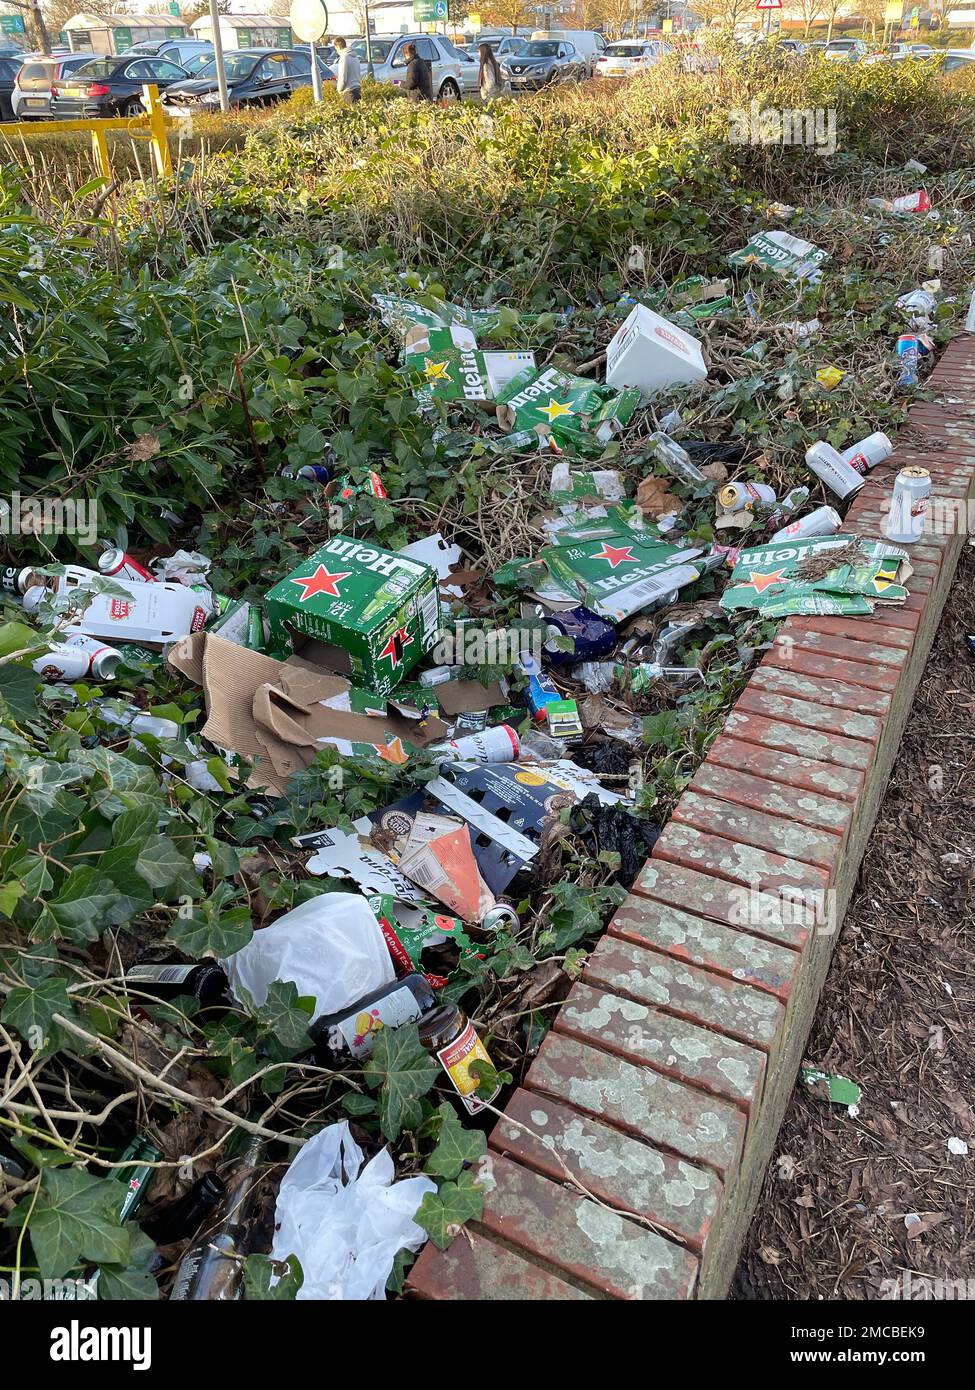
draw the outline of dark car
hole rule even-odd
[[[92,61],[91,54],[77,54],[65,53],[45,55],[39,53],[26,56],[16,76],[13,97],[13,106],[16,119],[23,121],[49,118],[51,114],[51,90],[53,82]]]
[[[288,97],[297,89],[311,86],[311,62],[309,53],[294,49],[275,49],[251,48],[226,52],[224,58],[230,105],[268,105]],[[171,111],[185,110],[189,106],[219,107],[219,95],[215,61],[201,69],[195,77],[175,83],[165,94],[164,106]],[[319,57],[319,69],[323,80],[333,79],[334,75]]]
[[[15,119],[12,102],[16,74],[21,64],[17,58],[0,57],[0,120],[9,121]]]
[[[587,63],[572,44],[564,40],[555,39],[533,40],[527,42],[519,52],[502,61],[502,71],[510,80],[512,90],[537,89],[554,82],[572,80],[580,82],[589,77]]]
[[[51,88],[51,114],[56,119],[126,116],[145,114],[142,102],[142,86],[153,82],[162,90],[187,77],[185,70],[168,59],[126,56],[95,59],[54,81]]]

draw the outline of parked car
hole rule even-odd
[[[866,43],[859,39],[840,39],[829,42],[823,51],[823,57],[828,60],[839,61],[857,62],[869,55]]]
[[[607,41],[603,35],[597,31],[556,29],[548,31],[537,30],[532,35],[531,41],[557,40],[572,46],[578,58],[586,64],[587,76],[593,76],[597,59],[607,46]]]
[[[799,57],[804,55],[808,47],[805,42],[793,39],[780,39],[778,42],[778,47],[791,56]]]
[[[460,96],[463,83],[460,59],[449,40],[435,34],[407,34],[392,36],[374,36],[370,41],[375,80],[401,86],[407,63],[403,53],[407,44],[415,45],[418,57],[428,62],[432,70],[432,88],[435,99],[456,99]],[[359,59],[363,75],[367,72],[366,40],[362,38],[354,41],[349,47]]]
[[[162,91],[187,77],[183,68],[166,58],[121,56],[92,59],[51,82],[50,114],[56,119],[144,115],[142,88],[145,83],[155,83]]]
[[[54,55],[28,54],[16,74],[12,100],[14,118],[18,120],[47,119],[51,117],[51,88],[54,81],[92,61],[91,54],[66,52]]]
[[[0,57],[0,121],[7,121],[16,119],[12,102],[15,86],[15,79],[20,65],[17,58],[5,57]]]
[[[941,56],[941,71],[948,74],[964,70],[975,71],[975,51],[967,49],[947,49]]]
[[[597,58],[595,68],[595,75],[608,77],[631,76],[653,65],[658,59],[671,51],[670,46],[659,41],[647,40],[630,40],[610,44]]]
[[[207,41],[182,38],[165,40],[142,41],[132,46],[121,55],[126,57],[135,55],[165,57],[185,67],[187,60],[201,53],[206,53],[211,59],[214,54],[213,44]]]
[[[471,40],[469,46],[472,52],[476,53],[481,43],[487,43],[492,49],[498,59],[507,55],[519,52],[528,41],[528,35],[506,35],[485,33]]]
[[[472,52],[459,47],[455,49],[458,55],[460,64],[460,80],[462,93],[471,94],[479,92],[479,84],[480,64],[479,55],[476,50]]]
[[[229,51],[223,54],[230,106],[266,106],[287,98],[297,89],[311,86],[311,61],[309,53],[294,49],[249,48]],[[219,107],[219,92],[216,64],[212,59],[192,77],[185,76],[167,89],[163,103],[165,110],[177,115],[192,106]],[[323,80],[334,80],[334,75],[320,59],[319,68]]]
[[[552,83],[563,81],[585,81],[589,74],[588,62],[576,51],[575,46],[565,40],[553,39],[531,39],[521,52],[502,62],[502,73],[510,81],[512,90],[536,90]]]

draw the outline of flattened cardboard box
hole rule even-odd
[[[270,644],[275,655],[286,656],[293,647],[295,633],[319,640],[331,648],[326,665],[380,697],[388,695],[425,653],[434,646],[441,628],[441,610],[437,575],[430,565],[344,536],[334,536],[268,592],[265,600],[270,626]]]
[[[372,697],[354,690],[344,678],[327,673],[299,656],[283,662],[203,632],[175,644],[168,661],[177,670],[203,687],[208,719],[200,734],[218,747],[238,754],[255,765],[247,786],[280,796],[290,775],[309,766],[323,746],[337,746],[343,751],[376,753],[390,762],[405,763],[410,748],[426,746],[447,737],[447,726],[437,718],[428,718],[423,726],[395,709],[387,711],[383,700],[375,701],[375,713],[366,713]]]

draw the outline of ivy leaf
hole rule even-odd
[[[37,716],[37,701],[35,692],[41,679],[30,667],[17,664],[0,665],[0,700],[9,712],[13,722],[26,722]]]
[[[412,1219],[427,1232],[439,1249],[445,1249],[466,1221],[480,1218],[483,1211],[483,1193],[470,1171],[463,1171],[455,1182],[444,1182],[436,1193],[427,1193]]]
[[[159,821],[159,806],[151,801],[124,812],[114,820],[112,828],[112,841],[114,846],[120,847],[135,843],[141,845],[145,844],[155,835]]]
[[[117,1179],[97,1178],[81,1170],[47,1168],[42,1175],[40,1192],[30,1220],[29,1237],[42,1278],[59,1279],[81,1262],[126,1266],[130,1248],[130,1232],[121,1226],[119,1218],[119,1190]],[[31,1200],[24,1198],[4,1224],[18,1227],[24,1224]]]
[[[247,944],[253,934],[251,914],[249,908],[243,907],[221,913],[196,910],[184,917],[178,916],[170,923],[166,939],[185,954],[196,960],[208,955],[222,958],[233,954]]]
[[[277,1261],[264,1254],[250,1254],[243,1260],[243,1281],[247,1301],[293,1301],[304,1282],[304,1275],[299,1261],[295,1255],[289,1255],[285,1261]],[[278,1277],[278,1282],[272,1285],[271,1281],[274,1276]]]
[[[377,1103],[375,1098],[356,1091],[348,1091],[342,1096],[341,1104],[346,1113],[354,1117],[363,1117],[376,1114],[377,1108]]]
[[[392,1269],[385,1286],[387,1291],[396,1294],[402,1293],[406,1275],[414,1260],[415,1256],[414,1252],[405,1247],[396,1253]]]
[[[100,873],[111,880],[116,890],[116,896],[111,925],[121,925],[153,905],[156,900],[155,894],[136,870],[142,844],[134,842],[104,851],[99,857],[97,866]]]
[[[100,1275],[97,1286],[99,1300],[151,1301],[159,1299],[159,1288],[149,1266],[157,1252],[156,1244],[136,1225],[130,1224],[127,1228],[130,1236],[130,1249],[127,1263],[100,1265]]]
[[[36,1051],[57,1040],[59,1031],[53,1021],[55,1013],[73,1019],[74,1013],[65,980],[61,978],[48,978],[33,986],[17,986],[9,992],[0,1014],[3,1023],[11,1027]]]
[[[63,791],[51,793],[40,790],[28,790],[21,795],[9,812],[9,825],[18,832],[28,848],[36,848],[40,845],[53,843],[76,829],[84,810],[84,804],[78,797]]]
[[[295,984],[290,981],[274,981],[268,987],[266,1003],[258,1009],[258,1017],[261,1023],[276,1039],[284,1047],[293,1052],[309,1050],[312,1044],[308,1032],[309,1022],[314,1011],[314,998],[307,996],[299,996]]]
[[[411,1023],[395,1028],[385,1028],[379,1031],[372,1055],[365,1064],[364,1073],[368,1085],[373,1089],[380,1088],[380,1124],[383,1134],[391,1140],[396,1139],[404,1127],[415,1127],[422,1117],[419,1099],[431,1089],[440,1069],[420,1043],[416,1025]]]
[[[93,866],[85,865],[70,873],[57,897],[46,903],[47,911],[57,924],[61,934],[76,943],[96,940],[101,928],[110,922],[111,910],[117,899],[117,893],[110,879]]]
[[[192,882],[194,871],[191,862],[180,851],[172,840],[162,835],[157,835],[141,848],[136,864],[136,870],[155,891],[164,891],[177,882],[184,883],[189,875]]]
[[[460,1122],[453,1107],[447,1102],[442,1102],[437,1112],[442,1120],[437,1146],[424,1165],[424,1171],[447,1179],[454,1179],[462,1172],[466,1164],[474,1162],[487,1151],[487,1137],[479,1130],[467,1129]]]

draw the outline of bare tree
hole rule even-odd
[[[798,12],[804,26],[803,33],[804,38],[808,39],[810,33],[813,26],[822,14],[823,0],[794,0],[794,7]],[[878,0],[882,4],[884,0]]]
[[[479,11],[485,24],[502,28],[509,28],[513,35],[518,27],[526,27],[534,23],[534,17],[527,0],[490,0],[490,3],[479,6]]]

